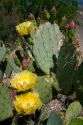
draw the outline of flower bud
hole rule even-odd
[[[69,28],[71,29],[75,29],[76,27],[76,25],[74,21],[71,21],[69,24]]]
[[[66,24],[65,27],[65,29],[68,29],[69,28],[69,24]]]
[[[50,11],[51,13],[55,13],[56,11],[56,10],[55,6],[53,6]]]
[[[31,13],[29,13],[28,18],[29,20],[33,20],[35,18],[33,14]]]
[[[23,59],[22,64],[22,69],[24,70],[28,68],[29,64],[29,59]]]
[[[66,20],[66,16],[63,16],[62,18],[62,22],[64,20]]]
[[[48,11],[45,7],[44,9],[44,13],[47,14],[48,12]]]

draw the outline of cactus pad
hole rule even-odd
[[[78,68],[78,78],[77,82],[76,89],[77,96],[81,104],[83,105],[83,63],[81,63],[81,64]]]
[[[59,115],[55,112],[51,112],[50,116],[49,117],[46,125],[64,125],[62,120]]]
[[[70,43],[65,43],[67,44],[63,45],[60,51],[58,59],[57,66],[56,76],[59,83],[59,87],[62,89],[63,93],[68,94],[70,92],[71,92],[72,89],[75,82],[76,69],[75,71],[76,67],[77,59],[76,55],[75,51],[76,53],[74,46]]]
[[[56,24],[52,24],[48,22],[47,23],[40,25],[36,32],[33,34],[32,33],[33,45],[33,53],[37,63],[41,70],[47,74],[51,73],[50,72],[50,69],[53,68],[53,57],[54,55],[57,59],[58,55],[58,47],[59,43],[63,36],[59,29],[58,25]]]
[[[44,77],[40,77],[39,79],[36,87],[35,90],[36,91],[39,93],[41,100],[44,104],[48,103],[52,98],[52,84],[51,84],[49,79]]]
[[[12,108],[10,96],[9,96],[7,87],[4,87],[0,82],[0,121],[2,121],[8,118],[13,116]]]

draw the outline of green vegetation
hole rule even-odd
[[[10,125],[75,125],[83,125],[83,117],[82,113],[83,105],[83,59],[80,51],[79,44],[76,34],[76,28],[78,4],[77,4],[76,0],[43,0],[0,0],[0,43],[0,124],[3,125],[5,121]]]

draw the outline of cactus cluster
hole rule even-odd
[[[15,63],[15,58],[11,55],[16,54],[16,50],[13,54],[6,55],[6,51],[7,51],[4,45],[5,44],[1,44],[0,49],[0,63],[4,62],[5,59],[6,63],[5,72],[6,77],[9,77],[12,71],[19,72],[20,70],[24,70],[27,68],[38,75],[38,79],[36,82],[34,79],[28,72],[27,76],[27,71],[23,71],[24,73],[18,76],[17,74],[16,78],[13,81],[13,85],[15,85],[15,87],[11,85],[12,88],[17,89],[14,91],[18,90],[16,94],[21,97],[19,103],[15,107],[17,112],[22,115],[30,115],[32,116],[28,118],[34,117],[36,115],[36,111],[39,113],[41,113],[39,119],[37,119],[41,121],[36,125],[73,125],[75,120],[75,124],[77,125],[76,120],[78,123],[78,116],[81,112],[82,110],[83,100],[82,102],[83,94],[83,66],[83,62],[78,68],[77,61],[76,49],[75,46],[70,42],[64,42],[61,48],[59,48],[59,44],[63,37],[62,33],[61,33],[57,24],[52,24],[48,22],[45,23],[40,25],[36,31],[31,34],[30,34],[32,42],[33,40],[32,44],[27,43],[29,46],[27,48],[28,55],[30,51],[31,57],[30,60],[26,60],[27,58],[23,60],[22,59],[22,64],[23,65],[19,66]],[[2,121],[13,116],[13,111],[10,97],[8,93],[8,88],[3,86],[0,82],[0,121]],[[68,105],[67,111],[65,104],[67,99],[69,99],[66,95],[66,97],[64,101],[57,96],[59,91],[68,95],[75,89],[76,91],[77,97],[80,101],[75,101],[69,105],[68,103],[67,107]],[[38,93],[38,97],[40,98],[42,104],[41,105],[43,104],[43,108],[37,108],[41,110],[35,110],[33,113],[34,107],[35,106],[39,104],[33,102],[37,102],[39,101],[34,99],[36,98],[31,98],[34,96],[31,96],[24,98],[23,94],[27,92],[29,92],[30,95],[30,90],[32,94],[34,92],[38,92],[34,94]],[[78,124],[81,125],[83,124],[83,120],[82,122],[81,118]],[[30,87],[30,86],[33,82],[38,84]],[[39,72],[35,72],[39,69],[42,73],[38,74],[37,73]],[[31,110],[30,113],[25,113],[28,111],[27,109]],[[32,61],[28,66],[28,61]],[[23,86],[24,84],[25,88],[23,90]],[[15,119],[12,124],[13,125],[15,121]],[[14,106],[15,104],[15,99],[14,101]],[[46,117],[43,119],[44,115]],[[29,101],[27,100],[29,97]],[[61,117],[58,115],[62,115]],[[21,62],[20,59],[19,62]],[[28,107],[31,106],[31,108]],[[56,68],[55,66],[56,63]],[[30,100],[30,105],[29,103]],[[59,114],[62,113],[64,114]]]

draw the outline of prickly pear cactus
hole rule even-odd
[[[56,77],[59,83],[59,87],[61,88],[63,93],[68,94],[70,92],[71,92],[73,85],[76,81],[76,68],[77,58],[75,53],[75,49],[73,45],[71,43],[67,43],[63,45],[60,51],[58,59],[57,66]]]
[[[82,106],[81,105],[78,101],[75,101],[69,105],[66,112],[65,117],[65,123],[67,123],[68,124],[71,120],[75,118],[80,114],[82,110]]]
[[[5,71],[6,77],[9,77],[10,76],[12,71],[18,72],[22,70],[21,69],[19,66],[17,66],[12,56],[9,56],[7,60],[7,65]]]
[[[83,105],[83,63],[81,63],[81,64],[78,68],[78,78],[76,88],[76,93],[79,100],[82,105]]]
[[[52,98],[52,84],[51,84],[49,79],[45,77],[40,77],[38,80],[38,82],[36,88],[33,90],[39,93],[41,99],[44,104],[48,103]]]
[[[50,116],[49,117],[46,125],[64,125],[62,120],[59,115],[55,112],[51,112]]]
[[[13,116],[12,105],[11,106],[11,101],[10,97],[8,93],[8,89],[5,87],[0,83],[0,121],[2,121],[8,118]]]
[[[59,43],[63,36],[59,29],[58,25],[56,24],[52,24],[48,22],[47,23],[40,25],[36,32],[33,34],[32,33],[33,45],[33,53],[35,57],[37,63],[41,70],[47,74],[49,74],[51,69],[52,67],[53,69],[53,60],[55,56],[55,58],[58,57],[58,47]]]
[[[1,62],[6,54],[6,48],[4,44],[1,46],[0,44],[0,62]],[[1,44],[1,40],[0,42]]]
[[[71,120],[69,124],[67,125],[83,125],[83,119],[77,118],[72,120]]]

